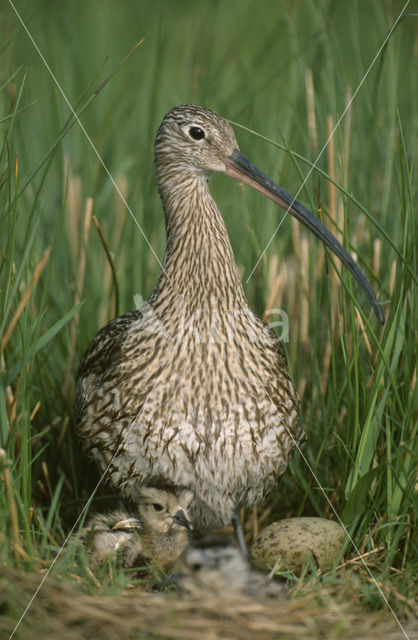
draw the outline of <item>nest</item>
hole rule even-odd
[[[374,640],[406,638],[404,633],[389,612],[372,612],[364,610],[351,598],[343,597],[324,588],[306,595],[275,600],[270,598],[263,601],[241,594],[206,594],[198,590],[190,594],[148,592],[137,589],[129,589],[117,596],[90,595],[82,592],[74,583],[58,582],[54,577],[48,577],[17,628],[13,638],[76,640],[92,639],[109,640],[141,639],[188,640],[269,640],[279,638],[296,640],[304,638]],[[39,575],[21,572],[4,567],[1,571],[0,584],[0,637],[9,637],[42,580]],[[410,638],[418,628],[418,622],[409,621],[403,626]]]

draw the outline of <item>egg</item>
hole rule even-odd
[[[278,567],[284,569],[289,568],[299,575],[304,562],[309,559],[323,571],[329,570],[341,551],[347,535],[344,528],[338,523],[327,519],[315,517],[297,517],[274,522],[261,531],[252,544],[250,551],[250,559],[256,567],[263,570],[271,570],[278,562]]]

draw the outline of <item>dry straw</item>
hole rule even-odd
[[[341,587],[321,587],[320,592],[314,586],[310,593],[278,601],[274,598],[263,600],[238,593],[203,593],[197,590],[193,596],[184,597],[175,593],[150,593],[134,588],[122,595],[89,595],[80,591],[72,584],[49,580],[39,594],[27,616],[23,619],[19,637],[37,640],[54,637],[63,640],[81,640],[94,637],[103,640],[148,639],[181,640],[269,640],[276,638],[299,640],[319,637],[323,640],[396,640],[406,637],[388,612],[363,611],[360,606],[357,594],[349,589],[349,581]],[[0,579],[0,588],[2,592],[3,614],[0,618],[0,635],[8,638],[15,625],[16,602],[25,603],[39,582],[38,576],[5,569]],[[410,638],[418,629],[418,623],[412,618],[404,624]]]

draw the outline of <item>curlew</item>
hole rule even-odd
[[[269,598],[277,599],[286,597],[286,589],[284,585],[272,580],[263,573],[253,568],[237,547],[230,539],[214,534],[207,534],[200,538],[192,540],[185,550],[178,564],[178,571],[173,578],[173,582],[184,592],[199,598],[206,597],[210,594],[221,596],[225,599],[241,598],[246,595],[263,601]]]
[[[165,571],[171,568],[178,556],[183,552],[189,541],[188,532],[194,528],[189,518],[188,510],[193,494],[188,490],[176,487],[153,487],[145,486],[138,492],[135,516],[120,509],[104,514],[98,514],[92,517],[80,534],[80,542],[88,551],[94,563],[99,565],[104,563],[107,559],[119,556],[125,568],[138,567],[155,563]]]
[[[352,258],[323,224],[307,209],[253,165],[240,152],[231,125],[213,111],[192,104],[173,108],[164,118],[158,130],[155,143],[156,176],[166,220],[166,248],[162,271],[148,301],[139,309],[116,318],[99,331],[84,354],[79,369],[75,402],[76,427],[85,453],[93,459],[119,494],[136,504],[143,483],[152,484],[156,478],[189,488],[196,496],[189,509],[195,527],[200,530],[224,526],[233,520],[241,546],[244,547],[238,508],[262,502],[287,467],[289,458],[304,435],[298,424],[299,398],[288,372],[284,350],[276,336],[250,309],[239,277],[226,227],[207,184],[212,172],[223,172],[253,187],[298,218],[335,253],[363,287],[381,323],[384,317],[369,283]]]

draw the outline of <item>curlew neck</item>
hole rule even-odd
[[[167,294],[167,290],[184,298],[184,303],[194,305],[198,300],[203,309],[208,301],[216,301],[218,307],[225,310],[248,308],[225,223],[209,189],[207,177],[203,172],[183,170],[183,175],[176,166],[177,171],[163,173],[157,169],[158,186],[164,209],[166,224],[166,250],[163,265],[158,281],[151,297],[150,303],[157,302],[159,297]]]

